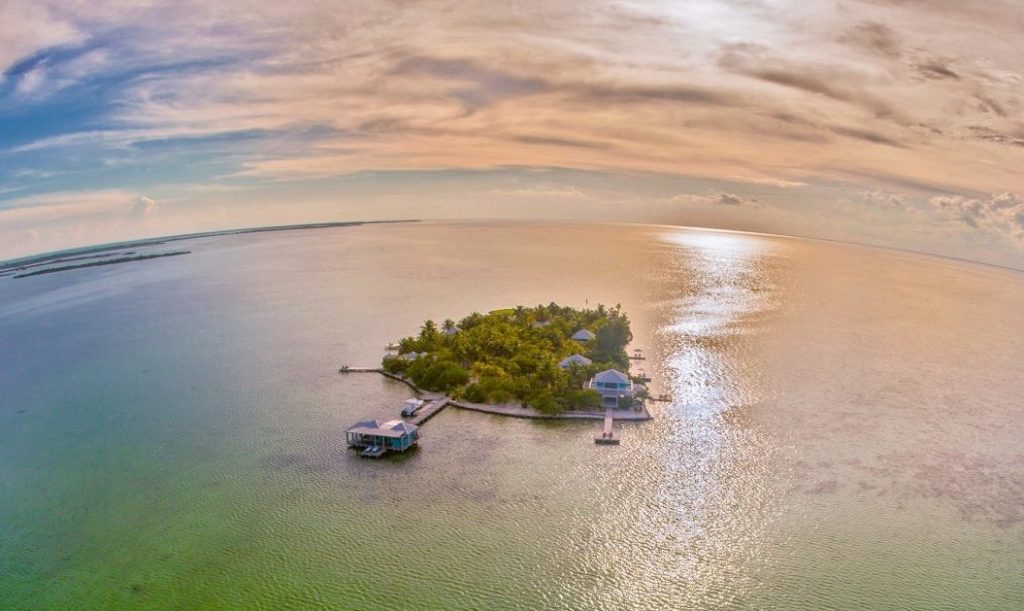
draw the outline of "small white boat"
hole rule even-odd
[[[401,415],[404,417],[410,417],[415,415],[417,411],[422,408],[425,402],[420,399],[409,399],[403,403],[403,406],[401,410]]]

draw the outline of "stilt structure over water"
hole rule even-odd
[[[419,438],[418,426],[399,420],[394,420],[383,423],[375,419],[360,422],[346,430],[346,438],[348,447],[362,449],[360,456],[378,458],[389,452],[404,452],[416,444]]]

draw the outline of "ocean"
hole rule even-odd
[[[1024,273],[963,262],[838,243],[676,227],[579,223],[441,222],[371,225],[206,237],[176,243],[186,255],[0,281],[0,606],[5,609],[138,608],[527,609],[836,608],[988,609],[1024,607]],[[580,307],[621,304],[647,359],[640,366],[672,401],[651,405],[652,421],[617,425],[621,446],[594,445],[600,422],[522,421],[449,408],[423,426],[421,447],[410,454],[375,462],[344,448],[344,428],[365,417],[394,418],[409,389],[373,374],[338,375],[339,365],[377,365],[388,342],[417,332],[421,322],[551,301]]]

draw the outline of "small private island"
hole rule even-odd
[[[409,385],[421,398],[410,399],[401,407],[402,420],[359,422],[346,431],[347,446],[360,449],[363,456],[378,457],[390,452],[404,452],[419,441],[419,426],[447,406],[520,418],[604,419],[604,427],[596,444],[618,444],[613,432],[614,419],[649,420],[645,402],[648,398],[645,375],[630,376],[630,360],[643,358],[626,354],[626,347],[632,339],[629,320],[619,305],[610,308],[578,309],[553,303],[545,306],[509,308],[484,314],[474,313],[457,322],[449,319],[440,325],[427,319],[416,336],[406,337],[389,346],[380,368],[341,367],[339,373],[376,372]]]

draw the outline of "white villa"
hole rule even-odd
[[[587,387],[597,391],[602,395],[602,407],[618,407],[620,397],[633,397],[635,393],[633,383],[627,375],[612,368],[596,374],[589,382]]]
[[[569,369],[574,364],[575,364],[581,367],[585,367],[592,364],[591,360],[579,354],[574,354],[562,360],[559,364],[562,369]]]
[[[572,340],[583,342],[587,342],[592,341],[596,339],[596,335],[590,331],[586,329],[580,329],[574,333],[571,337]]]

